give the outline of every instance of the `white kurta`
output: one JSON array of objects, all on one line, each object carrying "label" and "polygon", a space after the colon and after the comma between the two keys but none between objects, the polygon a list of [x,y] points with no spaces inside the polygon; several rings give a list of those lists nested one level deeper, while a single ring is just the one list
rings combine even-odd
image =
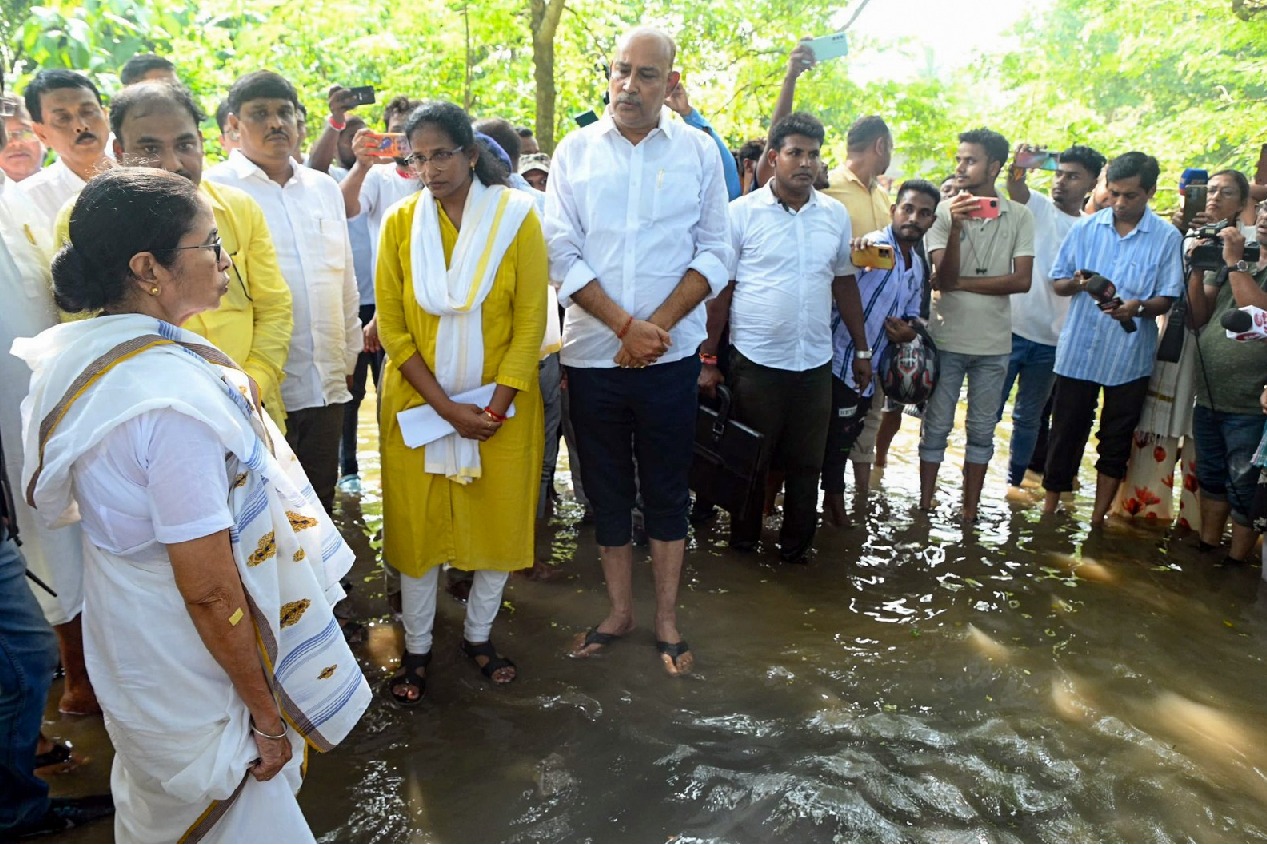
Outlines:
[{"label": "white kurta", "polygon": [[16,518],[21,534],[22,550],[29,571],[54,588],[57,598],[37,586],[31,585],[46,618],[53,626],[67,623],[78,613],[83,600],[79,573],[82,567],[82,535],[78,525],[48,530],[34,516],[20,490],[23,451],[20,405],[27,393],[31,372],[25,362],[9,353],[14,338],[31,337],[59,322],[50,290],[46,251],[49,243],[42,224],[23,195],[0,172],[0,300],[4,303],[0,310],[0,426],[11,488],[15,494]]}]

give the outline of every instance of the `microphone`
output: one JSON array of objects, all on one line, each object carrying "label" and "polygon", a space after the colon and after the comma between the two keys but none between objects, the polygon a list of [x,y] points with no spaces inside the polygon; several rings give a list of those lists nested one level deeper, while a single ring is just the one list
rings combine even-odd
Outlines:
[{"label": "microphone", "polygon": [[1220,323],[1225,330],[1228,338],[1237,341],[1262,341],[1267,340],[1267,312],[1255,306],[1245,306],[1244,308],[1231,310],[1224,313],[1220,319]]},{"label": "microphone", "polygon": [[[1115,308],[1122,306],[1122,299],[1116,295],[1116,288],[1110,280],[1097,273],[1090,276],[1087,282],[1086,291],[1102,306],[1110,305]],[[1118,321],[1124,331],[1131,334],[1138,330],[1133,318],[1125,321]]]}]

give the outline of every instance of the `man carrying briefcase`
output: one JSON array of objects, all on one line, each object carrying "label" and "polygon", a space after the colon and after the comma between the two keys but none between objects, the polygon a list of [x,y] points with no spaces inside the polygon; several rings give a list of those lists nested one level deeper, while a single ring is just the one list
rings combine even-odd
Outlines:
[{"label": "man carrying briefcase", "polygon": [[[850,257],[851,223],[843,205],[813,189],[824,133],[822,123],[806,113],[793,113],[772,128],[767,153],[775,174],[765,186],[731,203],[729,210],[733,256],[728,288],[708,305],[709,338],[701,347],[700,389],[711,396],[722,379],[715,363],[721,329],[729,322],[731,343],[729,384],[734,404],[734,417],[765,435],[768,462],[785,476],[784,518],[779,540],[780,560],[791,563],[806,563],[817,527],[817,491],[831,408],[831,304],[834,299],[856,347],[854,374],[864,388],[871,378],[871,353],[865,339],[860,298]],[[730,545],[738,550],[754,550],[761,534],[763,500],[751,495],[742,514],[733,514]]]}]

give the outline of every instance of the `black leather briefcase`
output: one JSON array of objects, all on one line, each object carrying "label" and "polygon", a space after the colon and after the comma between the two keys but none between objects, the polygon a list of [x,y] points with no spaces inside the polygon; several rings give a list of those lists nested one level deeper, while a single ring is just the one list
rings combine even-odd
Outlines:
[{"label": "black leather briefcase", "polygon": [[742,514],[751,496],[765,496],[762,469],[766,447],[765,437],[754,429],[730,418],[731,393],[724,385],[717,388],[718,408],[701,401],[697,415],[693,462],[690,471],[690,486],[700,499],[716,505],[735,515]]}]

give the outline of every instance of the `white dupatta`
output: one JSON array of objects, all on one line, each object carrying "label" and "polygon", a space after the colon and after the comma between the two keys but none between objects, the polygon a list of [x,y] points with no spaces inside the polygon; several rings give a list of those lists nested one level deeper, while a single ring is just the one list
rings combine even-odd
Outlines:
[{"label": "white dupatta", "polygon": [[[473,173],[458,238],[449,264],[446,268],[436,201],[429,190],[424,189],[417,202],[412,223],[411,240],[412,283],[417,301],[422,310],[439,317],[434,376],[450,397],[480,387],[484,361],[482,325],[482,304],[490,291],[503,258],[534,203],[526,194],[500,186],[485,186]],[[425,470],[464,484],[481,477],[479,442],[462,438],[455,432],[425,446]]]}]

